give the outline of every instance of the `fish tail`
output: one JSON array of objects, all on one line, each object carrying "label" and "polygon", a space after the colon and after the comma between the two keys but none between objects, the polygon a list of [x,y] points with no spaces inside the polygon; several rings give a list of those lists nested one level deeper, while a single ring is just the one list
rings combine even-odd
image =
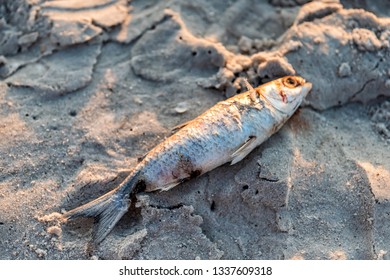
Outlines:
[{"label": "fish tail", "polygon": [[93,233],[93,244],[99,244],[109,234],[116,224],[127,211],[130,205],[130,199],[129,197],[135,193],[138,180],[136,174],[135,175],[131,175],[119,186],[115,189],[92,201],[81,206],[64,213],[63,217],[67,220],[72,220],[81,217],[95,217],[95,225]]}]

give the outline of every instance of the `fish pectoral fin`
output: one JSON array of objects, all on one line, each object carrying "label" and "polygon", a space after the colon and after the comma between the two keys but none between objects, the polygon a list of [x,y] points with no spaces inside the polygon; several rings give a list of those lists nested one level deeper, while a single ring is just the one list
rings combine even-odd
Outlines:
[{"label": "fish pectoral fin", "polygon": [[231,155],[232,159],[231,164],[232,165],[240,161],[248,155],[257,145],[257,137],[253,136],[251,136],[244,144]]},{"label": "fish pectoral fin", "polygon": [[158,189],[161,191],[167,191],[173,188],[178,185],[182,182],[182,180],[178,180],[173,182],[172,182],[163,186],[160,188]]}]

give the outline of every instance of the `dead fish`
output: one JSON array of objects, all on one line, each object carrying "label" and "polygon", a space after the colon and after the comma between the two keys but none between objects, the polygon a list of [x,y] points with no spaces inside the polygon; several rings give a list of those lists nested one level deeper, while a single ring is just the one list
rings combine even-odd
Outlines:
[{"label": "dead fish", "polygon": [[64,219],[71,220],[80,216],[95,217],[95,229],[93,235],[93,240],[95,244],[99,243],[108,235],[115,225],[128,210],[132,199],[137,192],[144,191],[149,192],[159,190],[166,191],[189,179],[199,176],[217,167],[229,162],[233,165],[241,160],[278,130],[293,114],[311,89],[312,85],[299,76],[287,76],[254,88],[247,83],[248,91],[240,94],[218,103],[198,117],[175,128],[175,133],[150,151],[119,186],[106,194],[84,205],[64,213]]}]

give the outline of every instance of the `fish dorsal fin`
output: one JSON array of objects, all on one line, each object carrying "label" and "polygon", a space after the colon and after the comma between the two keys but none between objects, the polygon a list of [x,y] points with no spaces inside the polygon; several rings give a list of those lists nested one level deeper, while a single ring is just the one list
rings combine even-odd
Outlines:
[{"label": "fish dorsal fin", "polygon": [[232,159],[231,164],[232,165],[240,161],[244,158],[258,145],[256,139],[258,138],[255,136],[250,136],[246,142],[241,146],[231,155]]},{"label": "fish dorsal fin", "polygon": [[254,102],[255,102],[257,98],[256,94],[257,95],[256,91],[248,81],[246,78],[243,78],[244,83],[247,88],[248,92],[249,90],[251,100]]},{"label": "fish dorsal fin", "polygon": [[248,91],[255,91],[255,90],[252,86],[248,81],[247,78],[243,78],[244,83],[247,88]]},{"label": "fish dorsal fin", "polygon": [[192,122],[192,120],[188,121],[184,123],[180,124],[176,126],[171,129],[171,132],[174,133],[188,125],[188,124]]},{"label": "fish dorsal fin", "polygon": [[259,94],[262,100],[264,100],[268,103],[272,105],[267,98],[263,93],[261,89],[257,89],[253,88],[246,78],[243,78],[243,80],[250,94],[250,97],[253,102],[256,102],[257,100],[257,94]]}]

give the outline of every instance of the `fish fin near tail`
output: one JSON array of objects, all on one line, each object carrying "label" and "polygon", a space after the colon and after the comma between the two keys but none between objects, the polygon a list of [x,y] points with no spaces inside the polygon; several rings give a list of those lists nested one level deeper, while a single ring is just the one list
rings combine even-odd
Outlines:
[{"label": "fish fin near tail", "polygon": [[86,204],[69,211],[64,214],[64,217],[68,220],[72,220],[79,217],[95,217],[95,227],[93,233],[93,243],[98,244],[109,234],[116,224],[127,211],[130,203],[129,198],[121,197],[120,192],[114,190]]},{"label": "fish fin near tail", "polygon": [[99,244],[109,234],[116,224],[127,211],[130,205],[130,200],[129,196],[134,193],[137,183],[136,176],[132,176],[129,180],[125,180],[119,187],[92,201],[86,204],[64,213],[63,217],[67,220],[72,220],[79,217],[95,217],[95,225],[93,233],[93,244]]}]

